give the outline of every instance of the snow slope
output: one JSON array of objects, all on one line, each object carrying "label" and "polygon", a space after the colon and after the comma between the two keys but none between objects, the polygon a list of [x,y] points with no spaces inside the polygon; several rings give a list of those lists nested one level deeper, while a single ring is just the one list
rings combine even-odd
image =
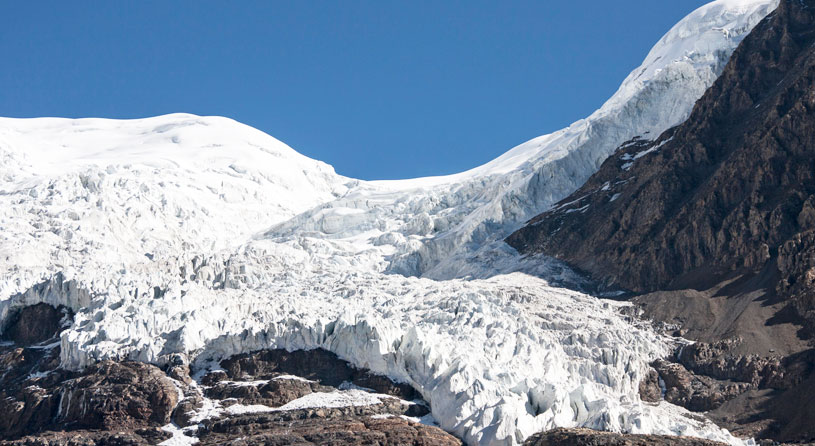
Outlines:
[{"label": "snow slope", "polygon": [[640,401],[636,387],[651,360],[667,355],[676,343],[619,314],[620,305],[555,286],[580,280],[553,260],[520,258],[500,241],[505,234],[578,187],[618,145],[636,136],[651,138],[686,118],[694,102],[715,79],[740,39],[778,3],[774,0],[719,0],[697,10],[667,33],[609,101],[593,115],[561,131],[525,143],[488,164],[454,176],[370,183],[341,177],[327,165],[302,156],[268,135],[225,118],[172,115],[131,121],[0,118],[0,324],[15,307],[41,302],[66,305],[77,311],[75,322],[62,336],[62,365],[75,369],[104,358],[129,358],[161,364],[180,353],[199,365],[237,353],[264,348],[324,348],[357,365],[411,384],[423,394],[440,426],[463,437],[470,444],[511,445],[540,430],[557,426],[580,426],[641,433],[679,433],[735,441],[727,433],[668,404],[650,405]]},{"label": "snow slope", "polygon": [[[686,119],[696,101],[721,73],[732,52],[753,26],[777,6],[778,0],[719,0],[699,8],[672,28],[652,49],[643,63],[628,76],[615,94],[596,113],[560,131],[539,137],[518,146],[483,166],[451,176],[367,183],[345,196],[273,229],[272,234],[299,232],[307,229],[331,237],[351,237],[371,230],[373,225],[388,221],[387,227],[380,231],[424,237],[399,248],[389,267],[390,272],[440,279],[455,277],[482,277],[493,274],[491,263],[505,255],[490,242],[502,239],[530,218],[540,213],[582,185],[617,147],[635,137],[651,139]],[[401,241],[400,235],[389,237]]]},{"label": "snow slope", "polygon": [[166,260],[190,251],[214,251],[237,246],[262,229],[346,193],[356,181],[338,176],[329,165],[302,156],[281,142],[257,130],[226,118],[176,114],[146,119],[123,121],[99,119],[0,119],[0,189],[2,233],[0,237],[0,261],[4,280],[0,281],[0,299],[54,274],[98,276],[97,271],[131,269],[150,262],[150,258]]}]

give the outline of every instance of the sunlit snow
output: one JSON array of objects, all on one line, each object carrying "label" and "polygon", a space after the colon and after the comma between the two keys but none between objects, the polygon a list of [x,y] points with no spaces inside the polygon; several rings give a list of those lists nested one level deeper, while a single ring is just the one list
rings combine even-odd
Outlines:
[{"label": "sunlit snow", "polygon": [[637,386],[650,361],[668,355],[674,342],[618,312],[621,305],[556,286],[581,283],[579,278],[557,262],[541,258],[521,259],[501,238],[579,187],[620,144],[637,136],[650,139],[687,118],[696,99],[712,84],[741,38],[777,4],[777,0],[720,0],[701,8],[673,27],[600,110],[564,130],[529,141],[485,165],[457,175],[409,180],[368,182],[338,176],[329,165],[304,157],[271,136],[226,118],[173,115],[137,120],[0,119],[0,322],[16,307],[42,302],[66,305],[77,311],[73,325],[62,334],[62,364],[76,369],[98,360],[128,358],[162,364],[178,352],[200,365],[238,353],[267,348],[324,348],[355,364],[415,386],[429,403],[438,425],[475,445],[514,445],[535,432],[557,426],[578,426],[639,433],[689,434],[736,442],[728,433],[670,404],[650,405],[639,400]]}]

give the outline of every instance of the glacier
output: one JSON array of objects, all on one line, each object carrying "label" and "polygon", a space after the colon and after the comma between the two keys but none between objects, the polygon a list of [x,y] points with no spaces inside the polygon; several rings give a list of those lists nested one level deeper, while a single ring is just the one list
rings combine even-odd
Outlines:
[{"label": "glacier", "polygon": [[713,82],[742,38],[779,3],[775,0],[718,0],[700,8],[671,28],[601,109],[563,130],[531,140],[484,165],[456,175],[392,181],[363,181],[338,175],[328,164],[307,158],[271,136],[227,118],[177,114],[134,120],[36,118],[0,120],[0,328],[16,308],[41,302],[68,306],[76,312],[73,325],[62,334],[62,366],[75,370],[102,359],[132,359],[163,365],[180,354],[199,367],[234,354],[266,348],[327,349],[352,363],[414,386],[426,398],[439,425],[473,445],[515,445],[542,429],[577,426],[635,433],[683,434],[741,443],[726,431],[669,403],[650,404],[640,401],[637,387],[650,361],[669,355],[680,341],[660,334],[647,324],[620,313],[627,304],[603,300],[579,291],[583,279],[551,258],[521,258],[501,241],[504,236],[579,187],[619,145],[634,138],[652,139],[687,118],[695,102]]}]

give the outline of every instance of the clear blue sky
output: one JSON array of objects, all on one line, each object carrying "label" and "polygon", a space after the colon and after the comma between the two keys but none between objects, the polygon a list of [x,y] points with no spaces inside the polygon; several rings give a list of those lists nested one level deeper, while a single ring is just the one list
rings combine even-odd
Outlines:
[{"label": "clear blue sky", "polygon": [[227,116],[263,130],[305,154],[332,164],[339,173],[365,179],[398,178],[453,173],[484,163],[525,140],[563,127],[600,107],[667,29],[706,0],[586,0],[575,2],[472,0],[394,1],[372,0],[211,1],[203,0],[144,1],[59,1],[3,1],[0,6],[0,116],[27,117],[43,116],[133,118],[176,112]]}]

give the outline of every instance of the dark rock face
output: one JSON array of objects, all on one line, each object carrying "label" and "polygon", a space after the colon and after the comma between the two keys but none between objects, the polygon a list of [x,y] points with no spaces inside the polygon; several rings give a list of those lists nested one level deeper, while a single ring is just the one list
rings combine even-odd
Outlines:
[{"label": "dark rock face", "polygon": [[[805,384],[813,381],[815,328],[815,89],[815,0],[782,0],[777,10],[762,21],[735,51],[722,75],[697,103],[688,121],[650,142],[638,138],[622,146],[582,188],[511,236],[506,241],[522,253],[546,253],[564,261],[606,286],[642,293],[633,300],[644,309],[646,318],[680,326],[682,334],[701,342],[684,350],[675,365],[655,364],[666,387],[665,398],[696,411],[709,411],[711,418],[735,432],[787,441],[815,439],[815,423],[802,423],[799,413],[815,413],[815,398]],[[649,375],[640,387],[645,400],[655,399],[654,377]]]},{"label": "dark rock face", "polygon": [[71,317],[68,310],[63,308],[57,309],[50,305],[41,303],[36,305],[27,307],[21,309],[11,316],[3,332],[2,339],[13,342],[18,345],[24,347],[33,345],[56,337],[61,330],[61,325],[64,318]]},{"label": "dark rock face", "polygon": [[238,355],[221,362],[221,366],[225,371],[227,376],[232,379],[241,379],[247,375],[256,379],[266,379],[285,374],[297,375],[310,380],[318,380],[328,385],[336,386],[345,381],[349,380],[353,373],[352,367],[329,352],[322,350],[288,352],[284,350],[268,350],[260,352]]},{"label": "dark rock face", "polygon": [[690,345],[682,349],[677,358],[682,365],[693,371],[721,380],[733,380],[749,384],[754,387],[771,387],[780,388],[784,386],[785,370],[780,357],[761,357],[754,355],[731,355],[733,343],[738,343],[739,339],[728,339],[712,343],[705,343],[701,342]]},{"label": "dark rock face", "polygon": [[814,438],[811,421],[804,422],[802,417],[809,417],[814,409],[812,402],[815,395],[812,383],[815,378],[815,351],[810,350],[782,358],[735,354],[741,341],[737,338],[713,343],[697,343],[680,349],[674,362],[659,360],[652,364],[653,368],[640,384],[640,395],[644,402],[657,402],[662,399],[697,412],[705,412],[707,416],[736,435],[747,437],[769,438],[793,442]]},{"label": "dark rock face", "polygon": [[68,428],[112,430],[165,425],[170,422],[170,417],[178,400],[178,392],[173,383],[161,370],[152,365],[136,362],[120,362],[104,361],[89,368],[79,377],[64,381],[59,388],[59,414],[56,418],[60,425]]},{"label": "dark rock face", "polygon": [[723,443],[688,437],[680,437],[653,435],[634,435],[595,431],[587,429],[556,429],[534,435],[524,442],[524,446],[654,446],[658,445],[665,446],[723,446]]},{"label": "dark rock face", "polygon": [[734,53],[723,74],[698,102],[686,123],[661,135],[654,143],[634,143],[622,148],[579,190],[508,238],[507,242],[522,252],[544,252],[563,260],[603,282],[638,292],[705,286],[733,274],[758,274],[767,266],[781,270],[777,283],[782,291],[797,292],[801,317],[808,314],[807,276],[813,265],[812,236],[807,232],[815,229],[815,138],[815,94],[811,87],[815,78],[815,1],[784,0],[776,11],[757,26]]},{"label": "dark rock face", "polygon": [[307,417],[290,420],[282,420],[269,416],[238,417],[208,425],[201,435],[201,445],[255,445],[280,446],[289,445],[306,446],[329,445],[434,446],[461,446],[462,442],[439,429],[411,422],[399,417],[376,418],[369,416],[347,416]]},{"label": "dark rock face", "polygon": [[693,411],[704,412],[718,408],[727,401],[732,399],[752,388],[751,384],[728,381],[721,381],[702,375],[696,375],[687,370],[683,365],[661,360],[654,364],[655,369],[664,383],[665,387],[664,399],[669,402],[689,409]]},{"label": "dark rock face", "polygon": [[[811,321],[815,321],[815,231],[809,230],[796,234],[781,246],[778,254],[777,265],[781,278],[775,290],[781,295],[789,296],[793,307],[808,323],[807,327],[811,334],[815,329]],[[815,201],[811,196],[804,204],[799,219],[801,226],[813,227],[813,208]]]},{"label": "dark rock face", "polygon": [[220,363],[222,370],[208,373],[201,378],[204,396],[218,400],[224,407],[236,404],[278,407],[314,392],[336,392],[338,386],[351,384],[359,389],[366,388],[395,398],[383,398],[380,403],[360,406],[332,407],[320,407],[219,417],[204,420],[196,433],[202,445],[230,444],[301,445],[333,444],[338,445],[461,445],[459,440],[437,428],[408,421],[400,416],[423,416],[429,412],[425,404],[406,404],[403,400],[416,399],[418,394],[411,387],[354,367],[329,352],[318,349],[306,351],[269,350],[235,356]]},{"label": "dark rock face", "polygon": [[[174,436],[161,428],[172,422],[187,429],[187,434],[199,439],[203,445],[239,444],[300,445],[462,445],[459,440],[438,428],[417,423],[402,417],[422,417],[430,412],[423,402],[407,402],[404,398],[416,399],[417,393],[411,387],[354,367],[326,351],[291,352],[272,350],[236,356],[222,362],[223,370],[206,374],[198,383],[191,379],[190,370],[183,357],[174,358],[165,370],[144,363],[103,361],[80,372],[68,372],[59,368],[59,335],[64,326],[63,311],[39,305],[20,310],[8,339],[27,344],[5,343],[0,348],[0,445],[73,446],[128,446],[155,445]],[[380,396],[365,404],[340,407],[315,407],[270,411],[312,393],[334,394],[342,384],[363,393],[363,388],[376,389]],[[227,409],[237,405],[266,407],[266,411],[232,414]],[[199,412],[206,404],[219,409],[200,416]],[[22,326],[25,321],[33,321],[28,328]]]},{"label": "dark rock face", "polygon": [[315,382],[292,379],[276,379],[256,386],[224,382],[219,382],[210,387],[206,388],[204,393],[207,397],[220,400],[233,399],[245,404],[260,404],[272,407],[279,407],[291,401],[314,392],[327,392],[334,389],[328,386],[323,386]]},{"label": "dark rock face", "polygon": [[[116,363],[108,361],[97,364],[80,373],[72,373],[59,368],[59,335],[64,326],[64,317],[71,317],[67,312],[42,304],[21,309],[8,327],[5,335],[16,344],[0,346],[0,366],[3,372],[0,378],[0,438],[9,439],[51,430],[97,430],[106,431],[123,430],[141,438],[134,430],[160,426],[168,423],[178,395],[175,385],[162,371],[154,366],[135,362]],[[82,434],[89,441],[116,444],[110,435]],[[60,435],[49,437],[48,442],[61,442]]]},{"label": "dark rock face", "polygon": [[384,394],[395,396],[407,400],[421,399],[421,395],[408,385],[394,382],[386,377],[373,374],[365,370],[358,370],[332,353],[321,349],[307,351],[267,350],[250,354],[237,355],[220,363],[225,372],[220,378],[217,374],[204,376],[205,383],[221,379],[241,380],[248,376],[258,379],[267,379],[282,375],[288,374],[319,382],[324,385],[336,387],[346,382]]},{"label": "dark rock face", "polygon": [[[711,419],[738,435],[766,438],[789,442],[812,441],[815,437],[815,426],[812,422],[812,416],[815,412],[815,372],[815,351],[809,350],[779,359],[777,358],[731,357],[725,353],[724,360],[694,357],[683,353],[680,360],[690,368],[698,366],[699,370],[718,376],[735,377],[746,380],[747,390],[708,413]],[[707,347],[703,345],[700,349],[704,351]]]},{"label": "dark rock face", "polygon": [[11,446],[136,446],[155,445],[170,438],[171,434],[158,428],[145,428],[129,432],[74,431],[68,432],[48,432],[40,435],[27,437],[12,441],[0,441],[0,444]]},{"label": "dark rock face", "polygon": [[[45,350],[38,350],[12,347],[0,349],[0,366],[4,372],[0,380],[0,411],[3,415],[0,419],[0,438],[12,438],[32,432],[37,432],[50,424],[52,417],[56,414],[58,399],[52,394],[46,391],[33,380],[29,379],[29,370],[40,373],[44,370],[51,370],[59,366],[59,353],[53,349]],[[60,377],[56,376],[52,378],[47,375],[42,379],[59,382]]]},{"label": "dark rock face", "polygon": [[662,400],[662,389],[660,385],[660,377],[657,371],[653,369],[651,369],[643,380],[639,383],[639,394],[641,399],[646,402],[656,403]]},{"label": "dark rock face", "polygon": [[12,342],[0,345],[0,415],[0,438],[11,438],[43,430],[51,425],[58,411],[59,399],[53,390],[68,374],[58,369],[60,352],[58,335],[62,328],[63,312],[51,306],[41,304],[19,310],[7,326],[3,338]]}]

